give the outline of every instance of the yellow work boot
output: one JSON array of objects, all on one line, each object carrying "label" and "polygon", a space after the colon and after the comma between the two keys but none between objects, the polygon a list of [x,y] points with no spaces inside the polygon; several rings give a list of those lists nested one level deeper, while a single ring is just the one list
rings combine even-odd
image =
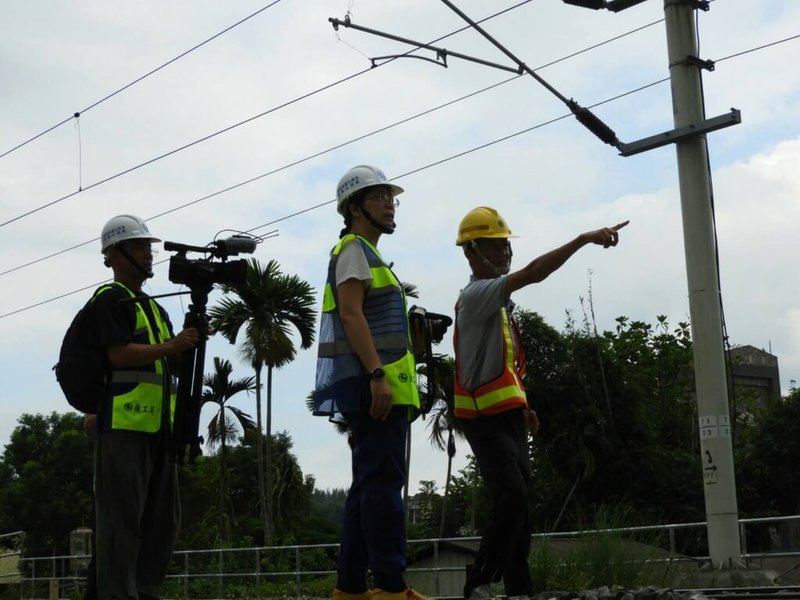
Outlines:
[{"label": "yellow work boot", "polygon": [[332,600],[372,600],[372,592],[368,590],[364,592],[355,594],[344,592],[338,589],[334,589],[332,596]]},{"label": "yellow work boot", "polygon": [[410,587],[403,591],[395,593],[387,592],[378,588],[372,589],[372,600],[429,600],[428,598]]},{"label": "yellow work boot", "polygon": [[405,591],[406,600],[429,600],[428,597],[420,593],[411,587],[408,587]]}]

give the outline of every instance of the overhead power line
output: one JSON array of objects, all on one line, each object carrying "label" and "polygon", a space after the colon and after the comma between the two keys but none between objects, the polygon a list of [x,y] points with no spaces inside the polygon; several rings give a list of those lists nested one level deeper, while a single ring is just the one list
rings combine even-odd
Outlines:
[{"label": "overhead power line", "polygon": [[[310,97],[371,71],[392,61],[388,61],[380,65],[369,67],[350,75],[267,110],[172,150],[162,154],[65,195],[0,223],[1,228],[75,196],[90,189],[101,185],[172,155],[253,121]],[[482,23],[519,7],[533,0],[524,0],[518,3],[482,19],[477,23]],[[432,43],[437,42],[469,29],[469,25],[435,39]],[[412,49],[405,54],[411,54],[418,49]]]},{"label": "overhead power line", "polygon": [[[422,117],[518,79],[523,75],[516,75],[509,78],[418,113],[322,150],[288,163],[269,171],[216,191],[186,203],[179,205],[147,218],[148,222],[197,204],[206,200],[216,197],[292,167],[377,134]],[[602,41],[539,66],[536,70],[542,70],[638,32],[662,22],[662,18]],[[0,277],[36,264],[97,241],[98,237],[0,272]]]},{"label": "overhead power line", "polygon": [[372,70],[368,68],[296,98],[208,135],[119,172],[39,206],[0,223],[0,227],[3,227],[91,189],[116,179],[146,166],[227,132],[259,118],[293,104],[367,72]]},{"label": "overhead power line", "polygon": [[[560,116],[469,149],[411,170],[404,173],[394,179],[399,179],[423,171],[496,144],[554,123],[571,117],[573,113],[567,113]],[[17,309],[0,315],[0,320],[98,286],[104,284],[105,280]],[[285,216],[257,226],[245,231],[245,233],[250,233],[312,211],[335,202],[334,199],[310,206]],[[668,81],[669,77],[658,80],[590,105],[589,108],[595,108]],[[717,61],[725,60],[767,48],[783,42],[798,38],[800,38],[800,34],[731,55]],[[54,254],[54,256],[95,241],[96,238]],[[499,82],[496,86],[520,77],[513,77],[507,80]],[[166,259],[155,264],[160,264],[169,259]]]},{"label": "overhead power line", "polygon": [[800,39],[800,33],[786,38],[769,43],[743,51],[736,53],[718,59],[714,62],[721,62],[733,58],[738,57],[754,52],[775,46],[779,44],[798,39]]},{"label": "overhead power line", "polygon": [[[480,145],[408,171],[395,178],[400,179],[483,149],[541,128],[551,124],[571,117],[573,113],[567,113],[554,118]],[[244,231],[244,233],[250,233],[312,211],[335,202],[335,198],[305,208],[290,214]],[[0,319],[6,318],[51,302],[103,284],[103,280],[95,284],[83,287],[28,306],[17,309],[8,313],[0,314]],[[591,105],[591,109],[644,90],[670,80],[667,77],[636,88]],[[155,264],[161,264],[169,259],[165,259]]]},{"label": "overhead power line", "polygon": [[77,119],[85,113],[133,86],[217,38],[280,2],[282,0],[274,0],[274,1],[240,20],[168,61],[150,71],[81,110],[75,112],[70,116],[30,138],[18,144],[12,148],[0,154],[0,159],[19,149],[63,125],[73,119]]}]

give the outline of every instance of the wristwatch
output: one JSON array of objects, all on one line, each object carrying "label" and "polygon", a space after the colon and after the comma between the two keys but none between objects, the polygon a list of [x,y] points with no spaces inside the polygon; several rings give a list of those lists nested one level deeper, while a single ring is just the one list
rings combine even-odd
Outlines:
[{"label": "wristwatch", "polygon": [[373,369],[369,374],[369,380],[381,380],[385,378],[385,374],[384,370],[380,367]]}]

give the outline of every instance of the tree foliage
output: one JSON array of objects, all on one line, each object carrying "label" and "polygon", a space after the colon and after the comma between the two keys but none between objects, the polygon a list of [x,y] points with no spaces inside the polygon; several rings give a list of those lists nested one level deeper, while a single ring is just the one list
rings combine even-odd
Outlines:
[{"label": "tree foliage", "polygon": [[22,414],[3,453],[0,469],[0,531],[14,531],[21,530],[26,532],[25,544],[27,552],[42,555],[68,552],[69,531],[82,526],[91,526],[93,522],[92,482],[93,478],[93,452],[91,442],[83,431],[83,417],[72,412],[61,414],[54,412],[49,415]]},{"label": "tree foliage", "polygon": [[228,445],[236,441],[240,429],[245,435],[256,430],[256,424],[248,414],[235,406],[229,405],[229,400],[241,392],[249,392],[255,390],[255,377],[231,379],[233,368],[230,361],[214,357],[214,371],[203,376],[204,389],[202,396],[202,404],[215,404],[217,409],[207,427],[207,447],[212,451],[218,443],[220,447],[218,456],[219,470],[219,521],[220,535],[226,540],[231,540],[231,519],[228,508],[228,491],[226,483],[228,471],[226,462],[228,449]]},{"label": "tree foliage", "polygon": [[528,354],[526,388],[542,424],[539,434],[532,438],[531,449],[534,462],[536,487],[534,516],[540,529],[553,529],[565,515],[574,522],[585,508],[603,503],[625,503],[635,508],[643,518],[653,522],[692,520],[703,517],[703,500],[697,437],[694,427],[695,407],[691,341],[687,322],[671,328],[665,316],[658,316],[656,325],[619,317],[614,331],[596,333],[587,318],[580,327],[569,319],[564,334],[557,332],[534,313],[519,310],[518,319]]},{"label": "tree foliage", "polygon": [[[604,506],[622,506],[630,525],[704,520],[705,513],[690,340],[688,323],[670,324],[665,317],[657,317],[654,324],[619,317],[612,331],[596,332],[588,318],[578,325],[570,319],[561,333],[531,311],[518,311],[517,318],[527,354],[526,390],[541,420],[541,429],[529,442],[532,470],[530,505],[535,531],[581,528]],[[247,425],[238,438],[227,425],[221,431],[219,451],[180,469],[183,522],[179,539],[179,549],[262,545],[265,540],[256,496],[259,474],[257,448],[267,446],[272,454],[270,503],[275,515],[273,542],[306,544],[338,541],[346,490],[320,491],[293,454],[290,432],[280,432],[268,438]],[[92,445],[82,428],[82,418],[74,413],[22,416],[0,458],[0,531],[25,530],[27,555],[68,552],[68,532],[92,521]],[[740,516],[796,515],[800,508],[800,390],[794,388],[786,398],[762,406],[738,390],[734,452]],[[488,511],[488,497],[471,456],[466,467],[448,478],[442,495],[432,481],[426,482],[417,499],[419,522],[408,529],[411,538],[481,534]],[[447,391],[453,361],[437,354],[433,367],[443,388],[436,391],[434,409],[427,417],[433,446],[451,452],[449,431],[456,425],[452,417],[452,394]],[[218,380],[207,377],[208,390],[223,399],[251,386],[251,380],[230,380],[231,373],[220,363],[215,367]],[[332,557],[322,553],[310,560],[329,569]],[[456,437],[457,451],[469,453],[468,443]],[[451,468],[446,456],[441,471]],[[750,549],[761,539],[747,540]],[[225,420],[218,414],[217,426]]]},{"label": "tree foliage", "polygon": [[[670,324],[665,316],[658,316],[652,324],[619,316],[612,331],[597,332],[589,315],[577,324],[569,314],[564,332],[557,331],[534,312],[519,309],[515,314],[527,356],[525,385],[529,401],[540,417],[541,429],[528,443],[532,460],[531,508],[536,530],[571,529],[588,519],[599,506],[624,506],[632,524],[703,521],[705,512],[694,383],[692,345],[688,323]],[[800,458],[800,396],[796,389],[782,402],[762,407],[746,401],[746,393],[737,390],[737,435],[735,443],[737,485],[742,515],[795,514],[800,507],[798,471],[795,466]],[[456,528],[447,527],[444,535],[481,530],[486,511],[478,507],[485,499],[467,469],[451,479],[450,499],[444,510]],[[440,426],[437,446],[443,449]],[[458,444],[468,452],[467,444]]]},{"label": "tree foliage", "polygon": [[[71,413],[48,415],[22,415],[0,459],[0,532],[25,531],[25,555],[38,556],[69,553],[69,532],[81,526],[93,527],[93,445],[83,430],[83,416]],[[249,431],[226,449],[224,472],[221,468],[222,453],[198,457],[196,463],[183,465],[179,473],[182,513],[182,520],[177,549],[195,549],[263,545],[261,521],[254,493],[257,487],[256,433]],[[275,483],[272,501],[276,509],[275,543],[315,543],[337,541],[345,495],[341,489],[330,492],[315,490],[313,477],[304,475],[292,451],[292,440],[287,432],[278,432],[271,440]],[[225,481],[226,502],[222,505],[218,502],[221,476]],[[224,512],[229,527],[219,527]]]},{"label": "tree foliage", "polygon": [[[239,286],[223,286],[224,297],[209,313],[213,327],[234,344],[243,328],[245,334],[240,347],[241,355],[254,367],[256,390],[256,419],[259,436],[262,429],[261,371],[263,366],[267,367],[266,439],[272,439],[272,370],[287,365],[296,357],[297,349],[291,335],[293,329],[300,335],[300,348],[309,349],[314,341],[314,329],[316,314],[314,307],[314,290],[307,282],[294,275],[283,274],[277,261],[272,260],[263,266],[254,258],[248,262],[245,285]],[[273,495],[271,444],[263,448],[257,444],[259,471],[258,488],[261,507],[264,539],[269,541],[274,525],[273,505],[266,500]]]},{"label": "tree foliage", "polygon": [[737,425],[739,433],[736,456],[737,472],[737,485],[740,509],[753,516],[787,515],[800,513],[800,470],[797,466],[800,462],[800,388],[792,388],[788,396],[759,411],[755,419],[739,419]]}]

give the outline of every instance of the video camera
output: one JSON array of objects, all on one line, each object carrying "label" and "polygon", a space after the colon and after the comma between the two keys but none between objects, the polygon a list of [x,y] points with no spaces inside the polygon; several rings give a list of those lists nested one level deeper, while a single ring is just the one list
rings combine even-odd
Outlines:
[{"label": "video camera", "polygon": [[[205,246],[195,246],[167,241],[164,242],[164,250],[170,252],[178,252],[170,260],[168,277],[171,282],[185,285],[190,288],[205,288],[209,290],[215,284],[238,286],[243,285],[246,278],[247,264],[245,260],[227,261],[228,257],[244,253],[253,253],[259,240],[252,237],[241,235],[235,235],[221,240],[216,240]],[[207,254],[205,259],[190,259],[185,255],[189,252],[197,252]],[[213,261],[216,257],[221,261]]]},{"label": "video camera", "polygon": [[[179,464],[183,464],[188,449],[189,462],[193,463],[201,453],[202,438],[199,434],[206,343],[209,333],[209,324],[206,308],[209,294],[215,283],[234,287],[243,286],[246,280],[247,264],[246,260],[226,261],[229,257],[244,253],[252,253],[260,239],[242,235],[235,235],[228,238],[214,241],[203,247],[165,241],[165,251],[176,252],[170,259],[169,270],[169,281],[185,285],[190,289],[192,301],[185,316],[184,328],[194,327],[200,332],[200,340],[197,346],[181,353],[179,358],[176,406],[169,448],[170,453]],[[187,252],[198,252],[208,255],[202,259],[188,259]]]},{"label": "video camera", "polygon": [[[415,349],[414,353],[418,361],[424,362],[425,358],[423,352],[429,352],[431,344],[437,344],[443,340],[448,327],[453,324],[453,319],[445,315],[429,312],[420,306],[415,305],[408,309],[408,322],[411,327],[411,333],[422,332],[424,338],[415,340]],[[424,346],[420,348],[417,346]]]},{"label": "video camera", "polygon": [[441,342],[448,328],[453,322],[452,318],[443,314],[428,312],[424,308],[413,305],[409,310],[408,314],[413,343],[414,353],[416,363],[426,363],[427,392],[420,400],[420,412],[424,415],[430,411],[433,405],[435,392],[437,385],[435,370],[433,366],[434,358],[432,346]]}]

